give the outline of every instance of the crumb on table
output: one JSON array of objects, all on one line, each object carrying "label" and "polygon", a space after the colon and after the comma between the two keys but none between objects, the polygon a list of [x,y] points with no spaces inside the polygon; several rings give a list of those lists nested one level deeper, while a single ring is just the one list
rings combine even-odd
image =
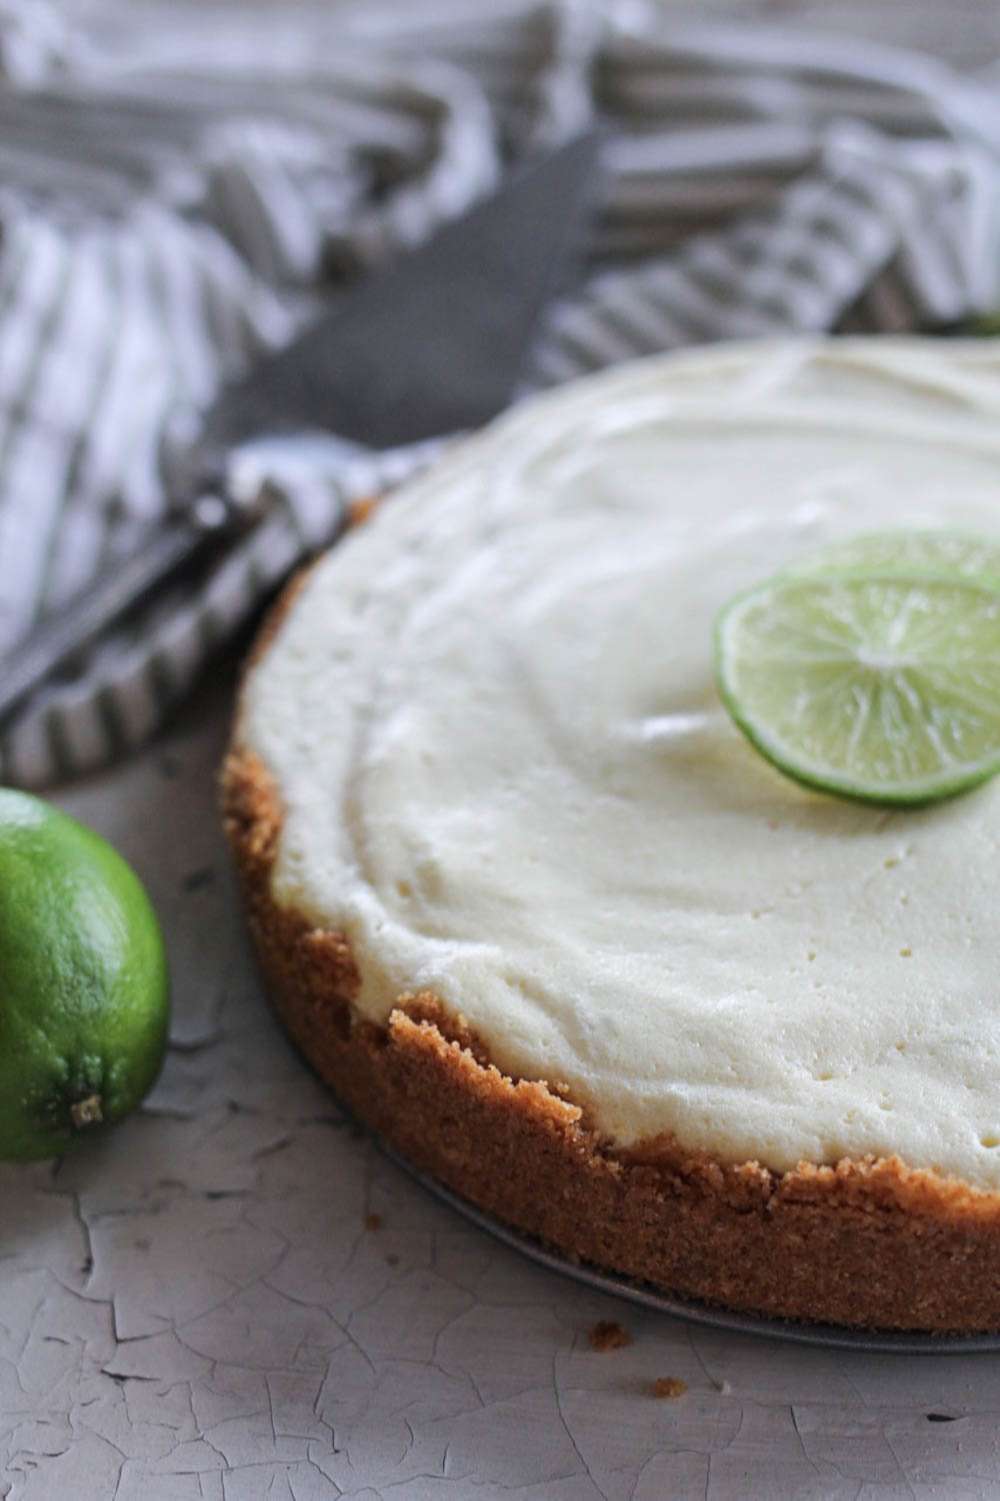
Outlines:
[{"label": "crumb on table", "polygon": [[594,1350],[602,1352],[625,1347],[632,1343],[632,1335],[617,1322],[602,1320],[595,1324],[590,1330],[588,1335],[589,1343]]},{"label": "crumb on table", "polygon": [[380,498],[376,495],[368,495],[353,501],[350,506],[349,515],[350,525],[360,525],[367,521],[377,508]]},{"label": "crumb on table", "polygon": [[676,1400],[687,1392],[687,1383],[681,1379],[672,1377],[662,1377],[654,1380],[652,1387],[652,1394],[656,1399]]}]

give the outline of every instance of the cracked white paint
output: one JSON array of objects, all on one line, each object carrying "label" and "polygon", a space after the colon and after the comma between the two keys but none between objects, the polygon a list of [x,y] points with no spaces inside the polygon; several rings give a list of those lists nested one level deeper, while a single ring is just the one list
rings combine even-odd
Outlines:
[{"label": "cracked white paint", "polygon": [[[892,1358],[790,1348],[700,1329],[628,1308],[525,1262],[429,1199],[359,1134],[293,1053],[267,1011],[254,976],[213,808],[226,705],[221,694],[159,748],[60,800],[112,838],[141,869],[165,922],[175,978],[175,1047],[146,1112],[58,1166],[0,1167],[0,1492],[12,1501],[321,1501],[345,1495],[361,1501],[702,1501],[811,1497],[866,1501],[994,1497],[1000,1489],[1000,1362],[988,1357]],[[617,1318],[633,1331],[633,1345],[604,1355],[590,1350],[585,1331],[599,1318]],[[689,1392],[678,1402],[655,1402],[647,1390],[656,1376],[682,1377]],[[369,1212],[383,1217],[379,1230],[364,1228]]]}]

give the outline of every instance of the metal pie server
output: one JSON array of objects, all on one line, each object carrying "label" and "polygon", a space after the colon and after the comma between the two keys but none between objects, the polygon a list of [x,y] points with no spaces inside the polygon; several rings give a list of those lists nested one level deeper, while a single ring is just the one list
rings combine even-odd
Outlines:
[{"label": "metal pie server", "polygon": [[585,227],[596,200],[599,136],[592,131],[512,174],[494,195],[442,229],[432,240],[345,294],[290,345],[256,365],[247,377],[221,392],[186,458],[173,513],[153,530],[140,550],[42,625],[0,667],[0,729],[10,722],[32,692],[159,586],[259,521],[267,492],[250,508],[230,493],[226,478],[230,455],[247,441],[311,431],[331,433],[364,451],[391,448],[475,428],[499,412],[510,400],[544,307],[562,286],[585,242]]}]

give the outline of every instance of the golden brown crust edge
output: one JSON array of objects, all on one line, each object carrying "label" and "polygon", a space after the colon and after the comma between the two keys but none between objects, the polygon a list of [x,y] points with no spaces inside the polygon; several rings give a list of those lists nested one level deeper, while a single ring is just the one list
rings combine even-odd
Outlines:
[{"label": "golden brown crust edge", "polygon": [[[355,1114],[409,1160],[473,1203],[569,1255],[648,1281],[665,1290],[745,1311],[856,1326],[955,1332],[1000,1329],[1000,1197],[890,1159],[801,1167],[779,1176],[753,1163],[728,1166],[660,1139],[630,1152],[611,1152],[587,1126],[580,1109],[542,1082],[510,1080],[493,1067],[474,1035],[432,995],[401,996],[385,1028],[364,1021],[352,1010],[359,976],[346,939],[275,903],[270,882],[283,816],[276,786],[260,759],[237,743],[226,760],[222,780],[225,826],[240,872],[252,935],[274,1005],[302,1052]],[[261,634],[253,659],[267,646],[298,584],[288,590]]]}]

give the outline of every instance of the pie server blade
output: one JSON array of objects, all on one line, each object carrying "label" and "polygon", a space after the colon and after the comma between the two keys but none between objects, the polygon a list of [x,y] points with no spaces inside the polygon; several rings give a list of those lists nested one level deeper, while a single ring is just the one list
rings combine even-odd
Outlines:
[{"label": "pie server blade", "polygon": [[565,283],[582,247],[598,184],[599,134],[591,131],[513,173],[491,197],[442,229],[433,239],[346,293],[290,345],[256,365],[247,377],[222,391],[185,459],[172,513],[151,531],[142,547],[44,623],[0,665],[0,731],[9,723],[31,693],[155,589],[200,559],[209,549],[259,521],[260,510],[241,504],[226,488],[229,458],[241,444],[320,430],[363,450],[393,448],[479,426],[504,408],[514,392],[545,306]]}]

